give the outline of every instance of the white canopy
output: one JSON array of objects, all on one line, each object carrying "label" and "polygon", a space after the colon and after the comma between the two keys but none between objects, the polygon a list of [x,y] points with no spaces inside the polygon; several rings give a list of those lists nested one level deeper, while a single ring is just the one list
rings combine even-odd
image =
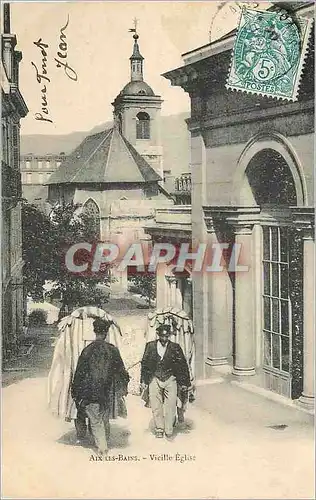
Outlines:
[{"label": "white canopy", "polygon": [[[48,406],[53,413],[68,420],[76,418],[76,409],[75,404],[71,396],[71,385],[79,357],[83,349],[95,339],[95,334],[93,330],[93,321],[97,318],[101,318],[113,322],[109,330],[107,341],[120,348],[121,338],[121,331],[119,326],[112,316],[103,310],[93,306],[86,306],[76,310],[70,315],[62,319],[58,325],[60,333],[56,343],[51,368],[48,377]],[[116,414],[111,417],[115,418]]]}]

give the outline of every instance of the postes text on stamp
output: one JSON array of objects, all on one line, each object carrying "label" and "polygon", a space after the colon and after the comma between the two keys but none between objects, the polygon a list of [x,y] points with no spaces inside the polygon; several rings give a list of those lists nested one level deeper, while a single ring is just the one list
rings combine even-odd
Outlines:
[{"label": "postes text on stamp", "polygon": [[247,8],[243,8],[232,55],[232,60],[226,87],[232,90],[239,90],[254,94],[259,94],[287,100],[297,100],[301,74],[308,45],[308,40],[312,23],[312,19],[298,18],[293,16],[284,10],[274,12],[253,10]]}]

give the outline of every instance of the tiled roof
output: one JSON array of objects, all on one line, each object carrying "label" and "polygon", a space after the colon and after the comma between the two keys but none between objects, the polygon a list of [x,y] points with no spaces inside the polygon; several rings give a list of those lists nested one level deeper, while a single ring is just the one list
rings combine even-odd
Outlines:
[{"label": "tiled roof", "polygon": [[60,166],[51,176],[48,182],[49,185],[54,184],[75,183],[73,184],[88,183],[127,183],[131,182],[140,183],[153,182],[161,180],[160,176],[154,170],[136,150],[120,133],[116,127],[108,130],[86,137],[82,143],[70,154]]},{"label": "tiled roof", "polygon": [[127,140],[125,137],[121,136],[134,161],[136,163],[141,174],[146,181],[156,181],[161,180],[161,178],[156,172],[148,163],[137,151]]}]

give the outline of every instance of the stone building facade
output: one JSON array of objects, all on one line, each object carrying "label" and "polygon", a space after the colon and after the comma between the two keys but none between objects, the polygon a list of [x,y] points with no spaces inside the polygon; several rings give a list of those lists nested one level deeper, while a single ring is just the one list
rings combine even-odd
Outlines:
[{"label": "stone building facade", "polygon": [[[235,242],[241,245],[240,262],[248,265],[248,272],[230,272],[223,261],[223,272],[192,273],[193,291],[193,318],[196,332],[197,358],[196,368],[199,379],[207,379],[221,365],[237,379],[249,382],[292,399],[299,399],[300,403],[311,409],[314,403],[314,350],[315,332],[314,301],[315,279],[314,260],[315,256],[314,229],[314,40],[312,35],[300,87],[298,101],[292,102],[276,100],[263,96],[231,91],[225,88],[236,33],[231,33],[218,40],[183,55],[184,65],[163,75],[174,85],[182,87],[191,97],[191,116],[187,124],[191,134],[192,209],[191,216],[192,242],[208,244],[219,243],[228,244],[230,249]],[[166,214],[158,213],[156,222],[148,231],[154,238],[166,239],[176,226],[180,237],[185,240],[189,221],[181,222],[177,209],[184,216],[184,207],[175,207]],[[310,2],[289,5],[300,16],[313,17],[313,7]],[[168,279],[161,275],[159,287],[169,289]]]},{"label": "stone building facade", "polygon": [[15,35],[11,33],[10,22],[10,4],[3,4],[2,18],[3,22],[1,38],[2,44],[1,75],[2,111],[2,220],[2,236],[1,240],[2,252],[2,336],[4,357],[9,356],[16,349],[19,336],[22,332],[23,326],[24,302],[22,268],[23,270],[22,249],[21,202],[22,191],[21,186],[20,163],[20,120],[29,112],[19,89],[19,64],[22,58],[21,52],[15,50],[17,40]]},{"label": "stone building facade", "polygon": [[[82,208],[92,214],[97,222],[96,233],[102,241],[115,240],[121,247],[132,242],[146,240],[144,226],[154,219],[156,208],[174,205],[172,197],[163,187],[162,170],[162,148],[160,142],[160,109],[162,101],[143,79],[143,59],[139,52],[138,35],[135,33],[133,54],[131,58],[131,80],[114,100],[114,125],[111,129],[89,136],[69,155],[65,159],[60,166],[51,176],[48,181],[48,199],[51,204],[72,202],[80,204]],[[115,273],[117,280],[112,286],[123,293],[127,290],[127,272]]]},{"label": "stone building facade", "polygon": [[65,153],[56,154],[38,155],[31,153],[27,154],[21,154],[20,161],[20,165],[22,185],[22,195],[30,202],[36,202],[40,200],[45,201],[48,195],[48,190],[47,183],[49,180],[52,173],[58,169],[65,157]]}]

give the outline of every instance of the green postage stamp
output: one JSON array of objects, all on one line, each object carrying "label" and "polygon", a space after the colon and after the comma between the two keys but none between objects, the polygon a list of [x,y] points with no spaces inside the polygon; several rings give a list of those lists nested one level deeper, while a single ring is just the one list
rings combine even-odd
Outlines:
[{"label": "green postage stamp", "polygon": [[284,9],[275,12],[261,11],[243,8],[234,46],[231,65],[226,85],[228,89],[236,90],[289,100],[297,101],[301,74],[308,45],[309,37],[312,25],[312,19],[290,16]]}]

